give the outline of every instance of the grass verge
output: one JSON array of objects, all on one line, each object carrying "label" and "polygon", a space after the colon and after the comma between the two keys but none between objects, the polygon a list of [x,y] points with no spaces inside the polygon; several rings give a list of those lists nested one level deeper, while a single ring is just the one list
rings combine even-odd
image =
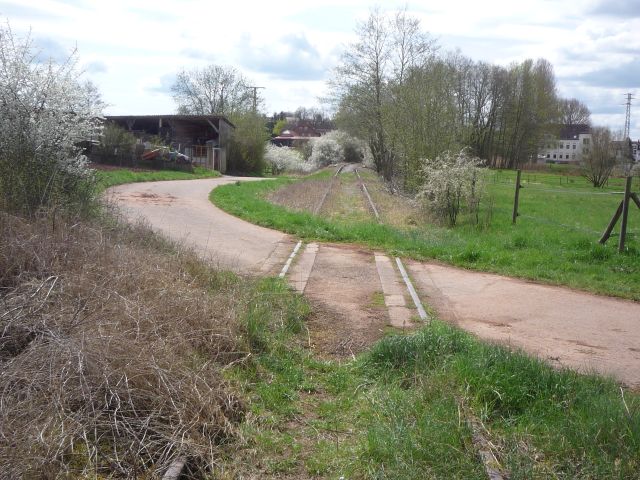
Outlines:
[{"label": "grass verge", "polygon": [[556,371],[542,362],[501,347],[483,344],[464,332],[436,320],[415,334],[387,336],[355,361],[343,364],[316,359],[304,345],[304,335],[291,342],[292,332],[279,331],[277,340],[245,364],[231,369],[228,376],[250,400],[250,411],[241,427],[244,443],[229,453],[220,468],[230,477],[289,478],[412,479],[436,478],[483,479],[487,476],[477,454],[468,420],[471,414],[485,426],[495,456],[512,479],[549,478],[632,478],[640,466],[640,402],[638,396],[621,390],[613,381],[568,371]]},{"label": "grass verge", "polygon": [[189,180],[207,178],[215,178],[221,176],[218,171],[206,169],[202,167],[194,167],[193,173],[181,171],[164,170],[152,171],[137,171],[126,169],[100,170],[96,172],[98,191],[103,191],[110,187],[128,183],[157,181],[174,180]]},{"label": "grass verge", "polygon": [[[592,292],[636,300],[640,300],[640,251],[635,230],[640,223],[640,212],[630,211],[630,224],[634,225],[626,253],[618,254],[614,239],[604,246],[597,243],[600,225],[605,225],[620,199],[614,195],[581,195],[590,191],[570,183],[561,193],[547,192],[550,188],[536,188],[543,174],[536,174],[521,195],[521,210],[523,217],[513,226],[507,206],[513,197],[510,174],[501,174],[499,181],[490,184],[490,194],[484,215],[491,216],[490,225],[478,226],[464,223],[453,229],[431,224],[409,228],[400,228],[368,221],[361,222],[340,220],[287,209],[264,200],[270,193],[299,180],[281,178],[271,181],[222,186],[211,192],[210,199],[218,206],[228,212],[254,223],[296,235],[307,240],[314,240],[358,243],[385,250],[392,254],[418,259],[434,259],[465,268],[487,271],[549,283],[568,286]],[[549,176],[542,179],[551,183],[555,179]],[[545,223],[544,218],[554,218],[558,220]]]}]

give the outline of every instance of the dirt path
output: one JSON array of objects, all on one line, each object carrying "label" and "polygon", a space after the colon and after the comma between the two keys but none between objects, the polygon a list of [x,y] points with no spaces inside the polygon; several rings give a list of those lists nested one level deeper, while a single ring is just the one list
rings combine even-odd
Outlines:
[{"label": "dirt path", "polygon": [[[424,301],[437,311],[440,317],[453,322],[482,338],[515,346],[559,365],[613,376],[631,387],[640,388],[640,304],[627,301],[591,295],[564,288],[539,285],[514,279],[427,263],[409,262],[408,268]],[[214,207],[208,200],[209,191],[216,186],[236,181],[232,176],[219,179],[164,182],[120,186],[110,190],[114,200],[125,208],[129,218],[145,217],[154,228],[174,239],[192,244],[226,268],[257,274],[277,274],[295,244],[287,235],[249,224]],[[323,351],[341,356],[355,353],[382,336],[391,321],[385,303],[395,295],[384,295],[374,253],[347,246],[319,245],[313,260],[306,259],[299,265],[308,265],[311,272],[301,273],[295,261],[289,275],[292,285],[302,289],[317,307],[317,313],[311,321],[312,341]]]},{"label": "dirt path", "polygon": [[[312,343],[318,351],[331,356],[341,357],[352,356],[360,352],[384,335],[386,329],[391,323],[387,308],[382,300],[382,286],[371,252],[338,245],[320,245],[314,264],[304,290],[304,294],[316,307],[310,326]],[[294,266],[290,277],[294,282],[298,273]]]}]

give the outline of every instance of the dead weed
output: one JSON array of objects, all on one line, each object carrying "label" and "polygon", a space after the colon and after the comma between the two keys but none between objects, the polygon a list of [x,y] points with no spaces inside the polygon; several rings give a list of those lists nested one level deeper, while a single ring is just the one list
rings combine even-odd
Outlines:
[{"label": "dead weed", "polygon": [[251,293],[250,281],[206,268],[193,254],[168,244],[143,227],[60,222],[45,214],[34,221],[0,213],[0,478],[57,478],[61,475],[102,475],[132,478],[145,471],[161,472],[176,456],[188,456],[191,470],[205,472],[215,465],[219,446],[233,438],[245,408],[223,377],[223,368],[248,356],[248,346],[243,343],[239,321]]}]

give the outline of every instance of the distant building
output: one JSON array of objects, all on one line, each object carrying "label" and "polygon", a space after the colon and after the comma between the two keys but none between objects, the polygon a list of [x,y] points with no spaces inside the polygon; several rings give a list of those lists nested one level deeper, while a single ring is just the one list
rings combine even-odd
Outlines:
[{"label": "distant building", "polygon": [[307,120],[295,120],[291,121],[287,118],[288,123],[287,124],[279,135],[271,139],[272,143],[279,146],[293,146],[295,143],[306,142],[310,139],[320,137],[324,132],[319,129],[315,128],[312,122]]},{"label": "distant building", "polygon": [[589,124],[578,124],[576,125],[565,125],[560,127],[558,136],[547,135],[544,139],[539,151],[538,158],[538,163],[577,164],[581,163],[584,155],[588,154],[591,146],[591,136]]},{"label": "distant building", "polygon": [[640,162],[640,140],[635,140],[637,141],[632,141],[632,153],[633,161],[636,163]]},{"label": "distant building", "polygon": [[615,153],[616,161],[621,164],[628,164],[633,163],[635,159],[633,151],[633,142],[628,138],[621,140],[617,140],[612,142]]}]

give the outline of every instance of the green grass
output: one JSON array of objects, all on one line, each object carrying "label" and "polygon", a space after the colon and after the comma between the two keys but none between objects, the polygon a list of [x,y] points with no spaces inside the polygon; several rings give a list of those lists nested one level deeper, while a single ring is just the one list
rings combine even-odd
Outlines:
[{"label": "green grass", "polygon": [[[487,345],[456,328],[435,320],[413,335],[389,335],[351,363],[319,360],[308,350],[304,319],[309,311],[301,297],[291,292],[278,280],[265,280],[262,285],[265,303],[257,303],[246,319],[246,330],[259,338],[247,360],[228,370],[228,378],[249,400],[249,410],[242,427],[245,446],[229,450],[220,468],[230,477],[295,478],[413,479],[436,478],[482,479],[487,477],[478,458],[467,419],[472,415],[484,423],[500,463],[513,479],[548,478],[633,478],[640,467],[640,398],[629,392],[623,393],[613,381],[566,370],[557,371],[542,362],[501,347]],[[276,318],[271,311],[285,312],[284,318]],[[259,328],[249,325],[260,321]]]},{"label": "green grass", "polygon": [[[640,300],[640,211],[632,204],[629,217],[630,233],[625,254],[617,254],[617,237],[612,237],[604,247],[597,242],[622,196],[599,194],[621,190],[622,179],[613,179],[606,189],[592,189],[583,178],[541,173],[524,174],[520,202],[520,216],[516,225],[511,224],[511,211],[513,199],[514,172],[499,172],[489,171],[487,175],[488,194],[480,212],[480,225],[476,225],[463,215],[457,228],[448,228],[431,223],[411,228],[399,228],[368,221],[357,222],[300,212],[293,212],[264,200],[268,192],[300,179],[280,178],[276,180],[219,187],[211,193],[211,200],[226,211],[257,224],[291,233],[304,239],[358,243],[385,250],[392,254],[419,259],[435,259],[461,267],[492,272],[554,284],[564,285],[596,293]],[[634,181],[634,190],[640,190]]]},{"label": "green grass", "polygon": [[194,167],[194,173],[179,171],[168,170],[148,171],[135,171],[127,169],[104,170],[100,170],[96,172],[98,190],[103,191],[109,187],[128,183],[173,180],[188,180],[206,178],[215,178],[220,176],[220,172],[200,167]]}]

